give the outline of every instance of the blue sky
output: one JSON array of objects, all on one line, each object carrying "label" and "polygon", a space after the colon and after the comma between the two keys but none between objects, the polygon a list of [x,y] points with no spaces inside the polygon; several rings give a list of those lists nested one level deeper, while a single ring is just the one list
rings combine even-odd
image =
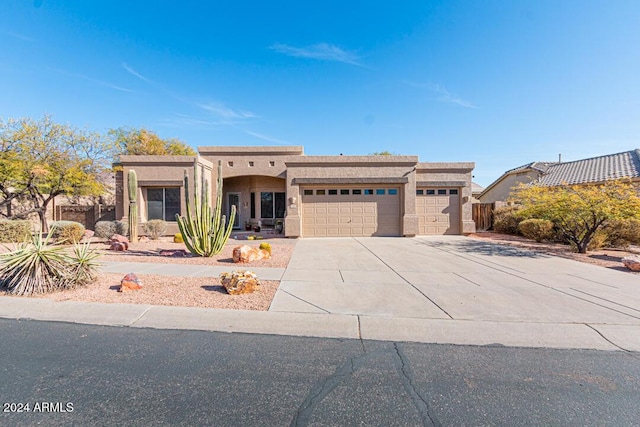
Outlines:
[{"label": "blue sky", "polygon": [[122,126],[145,127],[164,137],[176,137],[195,147],[211,145],[303,145],[307,155],[356,155],[388,150],[398,154],[420,155],[421,161],[476,161],[475,181],[485,187],[507,169],[535,160],[577,159],[640,148],[640,1],[609,0],[461,1],[232,1],[4,0],[0,4],[0,118],[39,117],[48,112],[57,121],[101,132]]}]

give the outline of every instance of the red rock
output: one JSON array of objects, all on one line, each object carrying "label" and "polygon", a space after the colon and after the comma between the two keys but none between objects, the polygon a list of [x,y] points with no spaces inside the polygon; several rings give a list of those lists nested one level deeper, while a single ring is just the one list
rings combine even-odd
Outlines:
[{"label": "red rock", "polygon": [[111,245],[109,249],[115,251],[124,251],[128,250],[128,244],[124,242],[110,242]]},{"label": "red rock", "polygon": [[95,234],[94,231],[90,230],[85,230],[83,238],[87,240],[92,238],[94,235]]},{"label": "red rock", "polygon": [[118,292],[123,292],[129,290],[138,290],[142,288],[142,281],[134,273],[130,273],[126,275],[121,281],[120,286]]},{"label": "red rock", "polygon": [[636,255],[630,255],[628,256],[623,258],[622,261],[625,266],[629,269],[633,271],[640,271],[640,256]]},{"label": "red rock", "polygon": [[117,242],[129,244],[130,243],[129,239],[124,236],[118,234],[114,234],[110,239],[111,242]]},{"label": "red rock", "polygon": [[267,259],[271,258],[271,254],[266,250],[261,249],[257,248],[253,248],[247,245],[243,245],[234,248],[232,257],[234,263],[246,263],[262,259]]}]

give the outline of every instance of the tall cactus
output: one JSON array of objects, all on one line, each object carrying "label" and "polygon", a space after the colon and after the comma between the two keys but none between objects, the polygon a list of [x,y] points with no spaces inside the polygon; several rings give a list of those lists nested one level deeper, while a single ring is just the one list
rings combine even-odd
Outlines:
[{"label": "tall cactus", "polygon": [[230,235],[232,230],[236,212],[235,206],[231,207],[229,222],[226,222],[226,216],[222,214],[222,191],[223,187],[222,176],[222,162],[218,160],[218,168],[216,206],[212,211],[209,201],[209,184],[202,173],[198,182],[198,167],[197,158],[194,162],[194,182],[193,207],[190,198],[188,176],[186,170],[184,176],[184,186],[186,206],[186,217],[177,214],[176,219],[186,247],[194,255],[209,257],[221,252]]},{"label": "tall cactus", "polygon": [[137,175],[135,170],[129,170],[127,183],[128,183],[129,210],[128,213],[128,224],[129,240],[132,242],[137,242],[138,238],[138,217],[137,194]]}]

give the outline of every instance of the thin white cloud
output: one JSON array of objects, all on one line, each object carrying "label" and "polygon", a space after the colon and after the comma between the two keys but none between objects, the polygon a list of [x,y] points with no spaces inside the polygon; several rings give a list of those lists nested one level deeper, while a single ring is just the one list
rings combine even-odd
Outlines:
[{"label": "thin white cloud", "polygon": [[152,81],[139,73],[131,67],[128,64],[123,62],[122,67],[128,72],[134,76],[148,83],[152,83]]},{"label": "thin white cloud", "polygon": [[206,104],[199,104],[198,106],[202,109],[218,117],[226,119],[247,119],[259,117],[251,112],[240,110],[236,110],[219,103],[208,103]]},{"label": "thin white cloud", "polygon": [[176,127],[185,127],[189,128],[197,126],[200,127],[206,127],[227,126],[233,124],[235,124],[226,120],[208,120],[183,114],[176,113],[174,117],[169,118],[161,120],[160,123],[167,126]]},{"label": "thin white cloud", "polygon": [[254,137],[270,142],[284,145],[288,145],[290,143],[289,142],[262,134],[246,130],[244,130],[245,133]]},{"label": "thin white cloud", "polygon": [[308,58],[318,60],[340,62],[353,65],[362,66],[359,62],[359,58],[355,53],[344,50],[337,46],[326,43],[320,43],[304,47],[296,47],[280,43],[275,43],[268,48],[272,50],[290,56],[302,58]]},{"label": "thin white cloud", "polygon": [[473,109],[478,109],[478,107],[471,102],[460,97],[448,91],[443,85],[430,83],[426,83],[404,82],[411,86],[426,89],[431,92],[437,95],[435,99],[442,102],[459,106],[466,108]]},{"label": "thin white cloud", "polygon": [[2,33],[10,37],[21,40],[30,42],[34,42],[36,40],[31,37],[27,36],[23,34],[10,31],[3,31]]},{"label": "thin white cloud", "polygon": [[54,70],[59,73],[70,77],[82,79],[101,86],[120,91],[130,93],[134,93],[135,91],[112,83],[90,77],[82,74],[72,73],[62,70]]}]

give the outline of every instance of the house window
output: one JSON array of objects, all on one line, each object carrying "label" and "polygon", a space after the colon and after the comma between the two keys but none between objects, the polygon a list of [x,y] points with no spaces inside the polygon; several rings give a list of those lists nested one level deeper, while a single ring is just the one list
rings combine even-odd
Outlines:
[{"label": "house window", "polygon": [[275,162],[273,161],[269,161],[269,165],[270,167],[274,167],[275,166]]},{"label": "house window", "polygon": [[180,214],[180,187],[168,187],[166,188],[147,188],[147,220],[158,219],[168,221],[175,221],[176,214]]},{"label": "house window", "polygon": [[263,219],[284,218],[286,208],[285,199],[285,192],[261,192],[261,218]]},{"label": "house window", "polygon": [[255,196],[255,192],[251,192],[250,195],[250,216],[253,220],[256,216],[255,213],[256,207]]},{"label": "house window", "polygon": [[253,161],[249,161],[248,163],[249,167],[254,167],[254,163]]},{"label": "house window", "polygon": [[233,167],[234,165],[233,161],[228,161],[228,165],[229,167]]}]

